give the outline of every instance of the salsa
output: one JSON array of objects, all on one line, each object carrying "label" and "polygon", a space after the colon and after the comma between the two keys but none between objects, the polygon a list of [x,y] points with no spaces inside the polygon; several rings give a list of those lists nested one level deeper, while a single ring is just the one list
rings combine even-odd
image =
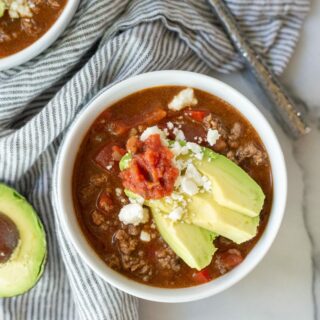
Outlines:
[{"label": "salsa", "polygon": [[173,191],[174,184],[179,174],[178,169],[172,165],[173,154],[167,147],[162,145],[159,135],[152,135],[145,141],[141,143],[135,135],[128,140],[127,149],[134,153],[133,159],[129,168],[120,173],[120,177],[122,180],[124,187],[140,195],[146,199],[160,199],[171,194]]},{"label": "salsa", "polygon": [[[271,168],[265,148],[254,128],[239,112],[226,102],[208,93],[194,89],[197,102],[180,110],[173,110],[167,107],[173,99],[184,87],[166,86],[149,88],[133,94],[121,100],[105,110],[94,122],[81,145],[76,160],[73,175],[73,199],[78,220],[85,236],[92,247],[100,257],[109,267],[134,280],[153,286],[171,288],[189,287],[210,281],[226,273],[242,262],[246,256],[254,246],[265,229],[271,209],[273,188]],[[149,221],[139,224],[125,224],[119,218],[119,213],[123,207],[130,203],[124,188],[132,190],[146,199],[158,199],[171,193],[179,173],[172,164],[172,153],[161,141],[161,135],[157,134],[150,135],[146,140],[142,137],[147,128],[155,126],[167,133],[168,140],[174,140],[176,136],[182,132],[186,141],[193,142],[222,154],[243,168],[261,187],[265,195],[265,199],[256,236],[248,241],[238,244],[222,236],[215,237],[214,244],[217,249],[210,264],[200,271],[189,267],[170,247],[160,235],[148,207],[144,207],[144,211],[149,211]],[[128,150],[133,155],[130,165],[127,169],[120,171],[118,162]],[[213,129],[219,131],[219,138],[212,144],[208,138],[208,131]]]},{"label": "salsa", "polygon": [[[15,7],[20,6],[20,10],[12,11],[14,10],[6,10],[1,18],[1,15],[0,16],[0,58],[3,58],[18,52],[29,46],[39,39],[42,35],[46,33],[60,15],[67,1],[68,0],[30,0],[21,2],[24,4],[15,5]],[[10,5],[18,0],[0,0],[0,2],[7,3]]]}]

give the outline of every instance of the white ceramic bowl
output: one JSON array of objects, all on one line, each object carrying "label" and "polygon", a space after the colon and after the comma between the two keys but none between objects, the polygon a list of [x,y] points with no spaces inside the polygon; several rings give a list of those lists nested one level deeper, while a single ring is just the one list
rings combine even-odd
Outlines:
[{"label": "white ceramic bowl", "polygon": [[[138,75],[128,79],[100,92],[79,114],[71,126],[61,146],[55,167],[53,186],[53,192],[54,202],[60,218],[64,231],[84,261],[102,278],[114,286],[132,295],[149,300],[164,302],[185,302],[204,298],[221,292],[234,284],[244,277],[254,268],[267,252],[277,233],[285,210],[287,187],[286,169],[283,155],[276,136],[265,118],[251,102],[241,94],[229,86],[213,78],[200,74],[182,71],[160,71]],[[274,187],[273,204],[268,224],[261,238],[243,262],[231,271],[215,280],[205,284],[189,288],[175,289],[166,289],[153,287],[138,283],[125,277],[108,267],[93,250],[83,235],[76,218],[71,195],[71,178],[76,155],[82,140],[94,121],[101,112],[119,100],[137,91],[150,87],[170,85],[188,86],[203,90],[224,99],[241,112],[257,130],[268,152],[272,168]]]},{"label": "white ceramic bowl", "polygon": [[80,0],[68,0],[63,10],[58,18],[46,33],[40,37],[37,41],[32,44],[24,49],[16,53],[4,58],[0,58],[0,71],[15,67],[26,62],[30,60],[38,55],[50,46],[62,33],[64,31],[71,20],[78,6]]}]

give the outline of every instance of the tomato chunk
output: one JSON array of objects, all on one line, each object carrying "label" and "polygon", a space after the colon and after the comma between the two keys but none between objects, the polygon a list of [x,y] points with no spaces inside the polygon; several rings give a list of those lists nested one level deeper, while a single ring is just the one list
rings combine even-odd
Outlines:
[{"label": "tomato chunk", "polygon": [[[172,162],[173,158],[173,154],[167,147],[162,144],[159,134],[155,134],[148,137],[148,139],[144,142],[136,140],[137,144],[137,151],[133,156],[130,167],[120,173],[120,177],[124,187],[141,196],[146,199],[158,199],[169,195],[173,192],[174,184],[179,174],[179,172]],[[130,148],[136,147],[130,143]]]},{"label": "tomato chunk", "polygon": [[101,148],[100,150],[95,157],[95,162],[100,166],[105,169],[110,163],[113,159],[112,158],[112,146],[109,144],[108,144]]},{"label": "tomato chunk", "polygon": [[212,276],[210,275],[209,270],[210,269],[206,268],[198,272],[193,273],[193,275],[192,276],[195,281],[199,283],[204,283],[208,282],[212,280]]},{"label": "tomato chunk", "polygon": [[193,110],[187,109],[189,110],[185,110],[185,114],[192,119],[200,122],[203,121],[203,120],[208,113],[207,111],[197,110]]}]

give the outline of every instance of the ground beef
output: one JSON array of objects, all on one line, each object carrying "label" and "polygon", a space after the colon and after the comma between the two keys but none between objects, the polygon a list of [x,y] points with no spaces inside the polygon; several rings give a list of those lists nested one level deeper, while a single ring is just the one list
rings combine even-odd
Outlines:
[{"label": "ground beef", "polygon": [[128,227],[128,231],[129,235],[131,235],[136,236],[140,234],[140,228],[139,226],[135,226],[131,224],[129,224]]},{"label": "ground beef", "polygon": [[103,173],[101,174],[96,174],[90,177],[90,184],[91,184],[95,186],[100,187],[104,185],[108,182],[108,175]]},{"label": "ground beef", "polygon": [[249,143],[247,144],[239,147],[236,152],[236,156],[237,160],[241,163],[244,160],[250,157],[255,165],[260,165],[266,162],[267,156],[266,152],[265,152],[260,149],[253,143]]},{"label": "ground beef", "polygon": [[[144,252],[141,250],[136,253],[138,244],[138,239],[130,235],[123,230],[118,230],[115,234],[115,238],[118,244],[120,250],[122,267],[126,270],[132,272],[144,281],[148,281],[152,275],[152,267],[144,258]],[[131,233],[137,233],[138,228],[133,226],[129,229]]]},{"label": "ground beef", "polygon": [[176,272],[180,270],[181,266],[180,260],[178,256],[168,247],[165,247],[161,249],[156,251],[155,254],[158,263],[161,268],[166,269],[172,270]]},{"label": "ground beef", "polygon": [[96,210],[94,210],[91,215],[93,223],[98,226],[99,226],[103,223],[105,222],[105,218],[104,215],[100,212]]},{"label": "ground beef", "polygon": [[109,267],[115,270],[119,270],[121,267],[121,263],[119,257],[115,254],[112,254],[108,255],[105,259],[105,260]]},{"label": "ground beef", "polygon": [[243,127],[241,123],[239,122],[235,122],[232,128],[231,127],[230,133],[228,136],[228,143],[230,147],[234,148],[238,148],[239,146],[239,140],[241,137],[243,133]]},{"label": "ground beef", "polygon": [[120,251],[125,254],[129,254],[133,252],[137,247],[138,243],[138,239],[131,237],[123,230],[119,230],[115,233],[114,237],[118,244]]},{"label": "ground beef", "polygon": [[203,119],[203,122],[206,128],[209,129],[216,129],[223,138],[226,138],[228,134],[228,132],[227,130],[220,119],[221,118],[219,118],[211,113]]}]

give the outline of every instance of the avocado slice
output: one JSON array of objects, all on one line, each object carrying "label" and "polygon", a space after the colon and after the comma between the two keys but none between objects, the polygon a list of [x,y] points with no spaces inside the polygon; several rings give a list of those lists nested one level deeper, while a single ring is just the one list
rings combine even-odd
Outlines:
[{"label": "avocado slice", "polygon": [[217,249],[214,247],[213,241],[216,236],[214,233],[204,229],[187,223],[169,220],[162,212],[155,209],[151,209],[154,220],[159,231],[162,237],[170,247],[189,267],[201,270],[210,264],[213,255]]},{"label": "avocado slice", "polygon": [[43,227],[36,213],[32,207],[23,196],[13,189],[3,184],[0,184],[0,297],[10,297],[21,294],[32,288],[42,275],[46,258],[46,241]]},{"label": "avocado slice", "polygon": [[3,0],[0,0],[0,18],[3,16],[6,9],[6,5]]},{"label": "avocado slice", "polygon": [[[259,222],[259,217],[249,217],[240,213],[221,206],[214,200],[211,194],[207,193],[199,193],[191,197],[184,197],[187,201],[186,214],[182,220],[187,223],[206,229],[229,239],[238,244],[242,243],[251,239],[256,235]],[[169,214],[173,209],[172,205],[168,203],[163,199],[158,200],[145,200],[144,204],[152,208],[160,211],[165,215]],[[136,196],[131,191],[125,190],[128,197],[134,198]]]},{"label": "avocado slice", "polygon": [[240,213],[221,206],[217,202],[213,200],[212,195],[207,193],[194,195],[188,205],[188,215],[186,220],[193,224],[207,229],[213,231],[222,236],[229,239],[238,244],[245,242],[251,239],[256,235],[259,222],[259,217],[249,217]]},{"label": "avocado slice", "polygon": [[215,201],[222,206],[251,217],[258,217],[261,211],[264,203],[265,196],[260,186],[239,166],[224,156],[216,153],[208,148],[204,148],[204,155],[202,160],[194,159],[193,163],[200,173],[208,177],[212,185],[212,195]]}]

